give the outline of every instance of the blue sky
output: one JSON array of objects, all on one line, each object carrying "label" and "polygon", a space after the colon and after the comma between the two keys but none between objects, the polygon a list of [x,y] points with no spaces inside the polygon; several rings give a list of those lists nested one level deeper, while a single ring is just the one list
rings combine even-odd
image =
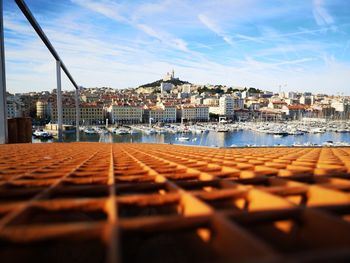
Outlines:
[{"label": "blue sky", "polygon": [[[244,87],[254,87],[268,90],[309,91],[321,93],[350,95],[350,1],[344,0],[198,0],[117,1],[105,0],[63,0],[59,1],[27,0],[28,5],[79,85],[87,87],[100,86],[110,86],[116,88],[133,87],[159,79],[168,71],[175,70],[175,74],[182,79],[198,84],[221,84]],[[11,92],[21,92],[47,90],[55,89],[55,62],[12,0],[4,0],[4,18],[7,80],[7,89]],[[64,89],[74,89],[65,78]]]}]

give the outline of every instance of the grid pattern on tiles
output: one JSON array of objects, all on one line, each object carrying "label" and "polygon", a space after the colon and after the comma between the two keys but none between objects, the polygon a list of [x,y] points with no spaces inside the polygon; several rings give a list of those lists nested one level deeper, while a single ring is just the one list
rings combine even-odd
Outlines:
[{"label": "grid pattern on tiles", "polygon": [[350,262],[350,148],[265,148],[225,149],[149,144],[120,144],[72,143],[68,144],[45,144],[0,145],[0,262],[193,262],[323,262]]}]

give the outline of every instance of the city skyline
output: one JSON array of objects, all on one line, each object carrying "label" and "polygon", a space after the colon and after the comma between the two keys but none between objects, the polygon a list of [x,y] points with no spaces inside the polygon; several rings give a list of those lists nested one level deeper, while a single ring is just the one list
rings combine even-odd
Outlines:
[{"label": "city skyline", "polygon": [[[173,68],[180,78],[196,84],[222,84],[232,86],[252,87],[277,92],[280,86],[282,91],[309,91],[314,93],[339,94],[350,95],[350,20],[349,16],[350,4],[340,0],[332,1],[253,1],[202,1],[172,1],[105,1],[76,0],[47,3],[41,0],[26,0],[27,3],[76,80],[81,86],[110,86],[114,88],[135,87],[161,78],[163,74]],[[55,87],[55,64],[50,55],[12,1],[5,0],[4,17],[7,79],[7,88],[9,92],[21,92],[49,90]],[[65,80],[64,88],[73,89]]]}]

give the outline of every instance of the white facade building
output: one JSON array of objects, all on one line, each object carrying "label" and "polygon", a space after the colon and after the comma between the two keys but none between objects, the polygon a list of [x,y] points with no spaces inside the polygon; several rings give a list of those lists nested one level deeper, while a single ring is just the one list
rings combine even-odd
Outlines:
[{"label": "white facade building", "polygon": [[189,121],[208,121],[209,119],[209,108],[208,106],[200,105],[183,105],[181,109],[181,118],[182,118]]},{"label": "white facade building", "polygon": [[245,99],[246,97],[247,99],[249,95],[248,91],[244,91],[241,93],[241,97]]},{"label": "white facade building", "polygon": [[163,117],[165,122],[176,122],[176,107],[174,106],[163,106],[164,111],[164,115]]},{"label": "white facade building", "polygon": [[203,104],[203,97],[199,95],[194,95],[192,96],[191,97],[191,104],[197,104],[195,105],[199,104]]},{"label": "white facade building", "polygon": [[173,69],[171,73],[167,72],[167,74],[163,77],[163,81],[167,81],[171,80],[175,78],[174,69]]},{"label": "white facade building", "polygon": [[296,99],[297,97],[297,93],[295,92],[288,92],[288,98],[291,99]]},{"label": "white facade building", "polygon": [[220,113],[220,107],[218,106],[210,106],[209,109],[209,113],[215,114],[219,115]]},{"label": "white facade building", "polygon": [[205,98],[204,100],[203,98],[203,103],[204,105],[213,106],[218,106],[219,104],[219,99],[217,98]]},{"label": "white facade building", "polygon": [[36,102],[36,117],[41,119],[50,116],[51,112],[50,113],[50,108],[48,102],[39,100],[39,101]]},{"label": "white facade building", "polygon": [[314,103],[314,97],[312,96],[308,96],[302,95],[304,96],[301,96],[299,100],[300,104],[309,105],[313,105]]},{"label": "white facade building", "polygon": [[244,107],[244,99],[242,99],[238,97],[234,97],[233,100],[233,109],[243,109]]},{"label": "white facade building", "polygon": [[[102,105],[92,104],[80,104],[79,108],[80,116],[80,120],[83,125],[85,125],[100,124],[104,122],[104,110]],[[67,124],[70,125],[75,124],[76,118],[76,109],[75,105],[70,104],[68,105],[63,105],[62,110],[63,124]],[[57,106],[54,104],[51,111],[51,122],[53,123],[57,123],[58,119],[58,115]]]},{"label": "white facade building", "polygon": [[143,111],[142,107],[137,106],[121,105],[111,105],[108,109],[108,110],[110,117],[110,121],[113,123],[123,122],[138,123],[142,122],[142,117]]},{"label": "white facade building", "polygon": [[218,114],[228,117],[232,117],[234,114],[234,101],[232,97],[233,96],[225,95],[221,97],[220,97],[219,101],[219,105],[220,113]]},{"label": "white facade building", "polygon": [[154,122],[162,122],[167,123],[172,122],[176,122],[176,107],[174,106],[167,106],[162,105],[158,106],[150,107],[147,109],[148,120],[151,119],[153,123]]},{"label": "white facade building", "polygon": [[182,87],[182,93],[191,93],[191,85],[189,84],[183,84]]},{"label": "white facade building", "polygon": [[344,112],[346,108],[346,103],[345,105],[344,101],[336,100],[334,101],[332,101],[331,106],[331,107],[336,108],[334,109],[338,112]]}]

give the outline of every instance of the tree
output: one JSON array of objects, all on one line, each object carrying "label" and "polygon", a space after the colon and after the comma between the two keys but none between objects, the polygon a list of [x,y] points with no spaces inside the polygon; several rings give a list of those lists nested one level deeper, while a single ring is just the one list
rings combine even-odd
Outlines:
[{"label": "tree", "polygon": [[210,113],[209,114],[209,119],[212,120],[217,121],[219,119],[219,115],[218,114]]},{"label": "tree", "polygon": [[262,93],[262,91],[258,89],[251,87],[248,89],[249,94],[250,93]]}]

